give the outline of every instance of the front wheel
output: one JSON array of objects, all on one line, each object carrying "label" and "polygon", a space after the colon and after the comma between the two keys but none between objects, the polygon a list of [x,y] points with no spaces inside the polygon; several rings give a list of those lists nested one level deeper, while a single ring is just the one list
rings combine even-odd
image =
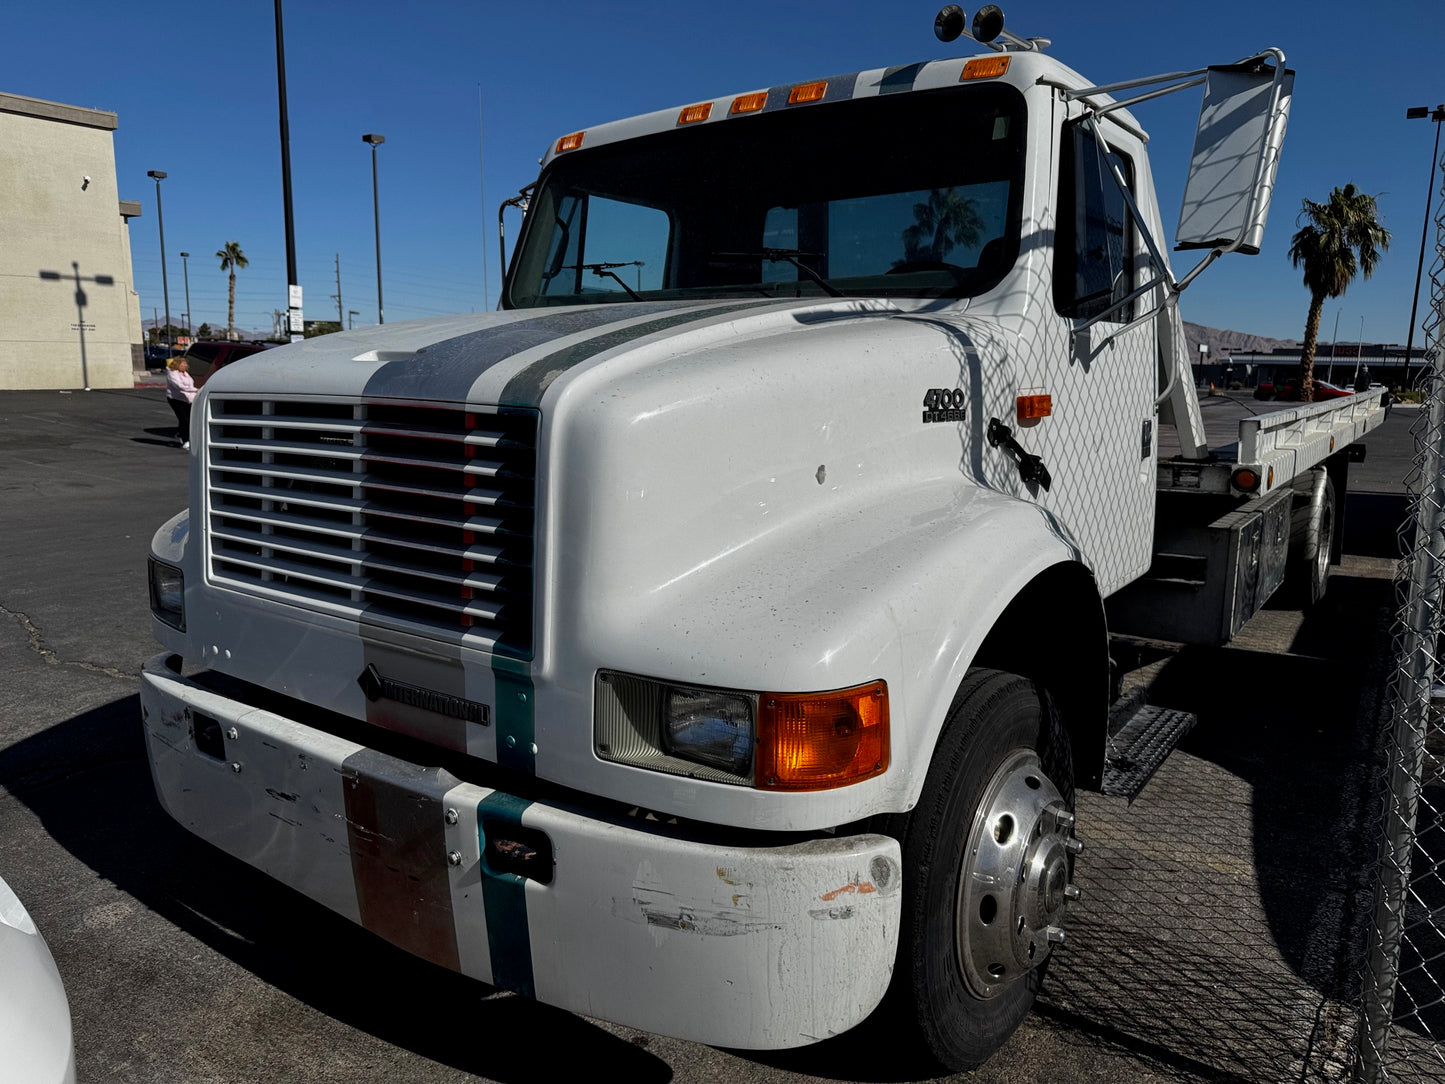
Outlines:
[{"label": "front wheel", "polygon": [[965,677],[946,722],[918,805],[909,816],[902,837],[905,878],[904,914],[894,992],[905,1017],[913,1021],[925,1049],[946,1069],[956,1071],[979,1065],[1002,1044],[1030,1012],[1053,947],[1062,941],[1066,903],[1079,895],[1070,882],[1074,855],[1083,847],[1072,833],[1074,797],[1072,762],[1067,734],[1048,693],[1028,679],[1000,671],[979,669]]}]

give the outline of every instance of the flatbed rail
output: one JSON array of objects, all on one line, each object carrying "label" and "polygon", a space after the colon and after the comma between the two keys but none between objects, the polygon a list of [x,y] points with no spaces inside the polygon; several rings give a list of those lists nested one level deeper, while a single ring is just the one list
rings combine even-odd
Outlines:
[{"label": "flatbed rail", "polygon": [[1255,496],[1265,496],[1381,425],[1385,417],[1384,390],[1378,388],[1339,399],[1273,410],[1238,419],[1238,441],[1213,449],[1209,460],[1192,460],[1177,456],[1167,458],[1162,446],[1158,466],[1159,490],[1249,495],[1232,485],[1234,472],[1245,467],[1255,472],[1261,481]]}]

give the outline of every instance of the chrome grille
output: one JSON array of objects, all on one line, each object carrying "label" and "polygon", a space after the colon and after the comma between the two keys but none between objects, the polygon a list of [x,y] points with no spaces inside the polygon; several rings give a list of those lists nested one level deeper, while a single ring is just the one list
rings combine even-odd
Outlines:
[{"label": "chrome grille", "polygon": [[209,400],[206,486],[211,580],[254,594],[348,610],[370,621],[473,642],[529,657],[532,643],[532,568],[537,416],[536,411],[388,401],[329,401],[215,396]]}]

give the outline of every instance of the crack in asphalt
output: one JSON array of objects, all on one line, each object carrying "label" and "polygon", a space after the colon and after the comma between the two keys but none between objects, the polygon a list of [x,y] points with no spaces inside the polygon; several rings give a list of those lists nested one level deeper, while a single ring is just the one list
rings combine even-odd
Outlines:
[{"label": "crack in asphalt", "polygon": [[0,615],[14,618],[27,635],[27,647],[38,655],[49,665],[77,668],[87,672],[99,674],[128,682],[139,678],[139,673],[82,661],[69,661],[62,659],[54,649],[48,646],[39,627],[23,612],[10,609],[0,603]]}]

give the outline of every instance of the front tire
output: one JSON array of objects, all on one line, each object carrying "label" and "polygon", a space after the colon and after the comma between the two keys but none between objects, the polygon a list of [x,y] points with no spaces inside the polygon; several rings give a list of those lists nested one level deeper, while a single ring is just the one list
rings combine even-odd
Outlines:
[{"label": "front tire", "polygon": [[924,1049],[946,1070],[958,1071],[979,1065],[1001,1046],[1030,1012],[1054,944],[1061,942],[1065,902],[1079,895],[1070,883],[1074,855],[1083,847],[1072,835],[1074,796],[1072,764],[1068,738],[1048,693],[1030,680],[1001,671],[977,669],[967,675],[950,710],[917,807],[908,817],[901,839],[905,882],[904,914],[894,992],[900,1016],[912,1024]]}]

